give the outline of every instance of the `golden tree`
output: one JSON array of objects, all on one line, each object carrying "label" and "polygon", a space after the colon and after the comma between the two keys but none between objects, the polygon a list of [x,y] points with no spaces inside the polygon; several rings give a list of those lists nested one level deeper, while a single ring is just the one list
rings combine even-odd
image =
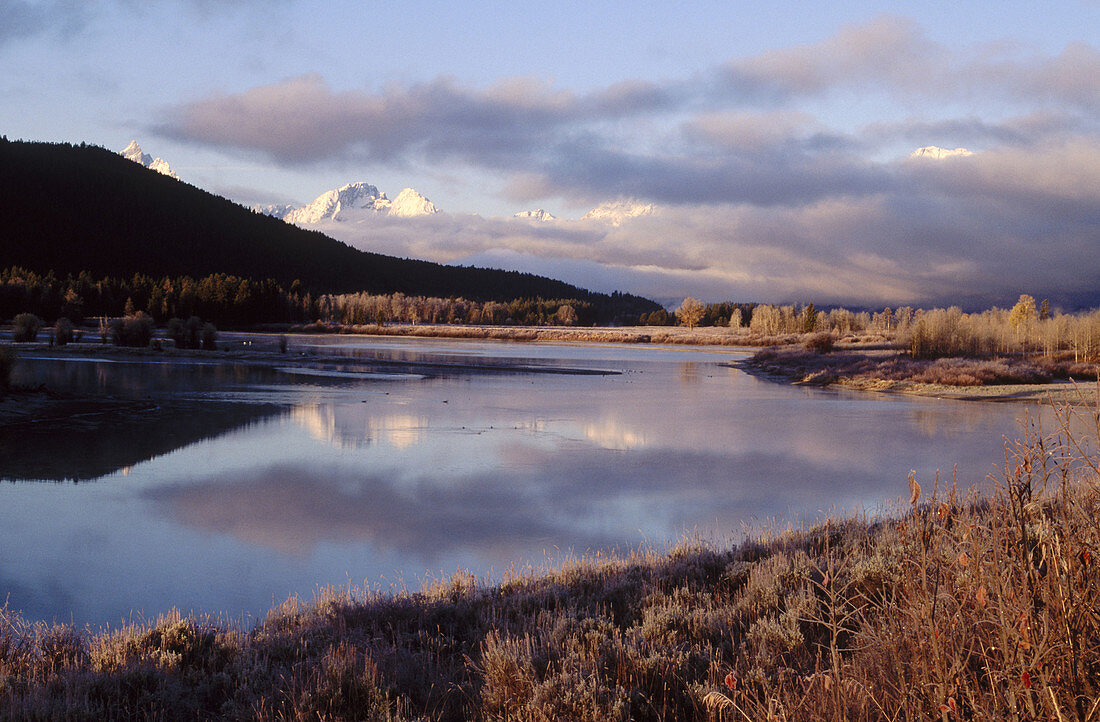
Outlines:
[{"label": "golden tree", "polygon": [[686,325],[689,329],[693,329],[704,317],[706,308],[702,302],[692,297],[686,297],[676,312],[677,317],[682,325]]},{"label": "golden tree", "polygon": [[1009,321],[1015,331],[1017,342],[1020,337],[1021,326],[1023,328],[1025,341],[1029,336],[1031,324],[1036,315],[1036,305],[1035,300],[1032,296],[1025,294],[1021,294],[1017,302],[1010,312],[1009,317]]}]

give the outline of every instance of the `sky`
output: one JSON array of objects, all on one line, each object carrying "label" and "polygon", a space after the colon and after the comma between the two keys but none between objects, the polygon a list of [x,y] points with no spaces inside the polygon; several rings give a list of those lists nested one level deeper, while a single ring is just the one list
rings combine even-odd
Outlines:
[{"label": "sky", "polygon": [[[680,298],[850,305],[1010,305],[1024,292],[1071,309],[1100,302],[1100,0],[1053,2],[782,2],[388,3],[227,0],[0,0],[0,133],[11,139],[87,142],[118,150],[136,138],[147,153],[166,159],[182,180],[243,203],[303,203],[351,181],[367,181],[392,196],[412,186],[445,212],[425,219],[393,219],[327,230],[356,247],[444,262],[500,266],[550,275],[598,290],[624,290],[671,303]],[[657,212],[613,226],[579,219],[590,207],[620,198],[653,205]],[[542,207],[562,219],[552,225],[517,221],[512,213]],[[908,157],[918,147],[934,145],[973,154],[937,159]]]}]

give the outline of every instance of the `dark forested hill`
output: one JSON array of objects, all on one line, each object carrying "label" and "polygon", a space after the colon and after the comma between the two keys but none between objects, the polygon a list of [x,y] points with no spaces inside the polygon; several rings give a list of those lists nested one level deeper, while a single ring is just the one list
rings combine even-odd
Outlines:
[{"label": "dark forested hill", "polygon": [[312,291],[333,293],[362,291],[492,300],[539,297],[589,299],[602,306],[612,301],[619,313],[640,313],[658,309],[655,303],[638,297],[595,294],[553,279],[515,272],[450,266],[359,251],[339,241],[251,211],[228,200],[147,169],[101,147],[0,140],[0,267],[18,266],[43,273],[51,271],[60,276],[86,271],[95,276],[127,277],[133,274],[202,277],[217,272],[261,280],[270,278],[289,286],[295,279]]}]

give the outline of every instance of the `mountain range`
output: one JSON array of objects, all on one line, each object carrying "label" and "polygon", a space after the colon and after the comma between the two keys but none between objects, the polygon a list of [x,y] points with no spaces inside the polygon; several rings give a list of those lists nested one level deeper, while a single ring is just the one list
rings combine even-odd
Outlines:
[{"label": "mountain range", "polygon": [[411,188],[405,188],[392,200],[374,186],[363,182],[354,182],[322,194],[306,206],[279,205],[253,206],[253,210],[302,226],[316,224],[324,220],[346,220],[363,214],[408,217],[431,215],[439,212],[432,202]]},{"label": "mountain range", "polygon": [[[392,200],[375,186],[363,181],[356,181],[323,193],[307,205],[297,206],[290,204],[254,204],[250,210],[303,227],[316,227],[327,221],[359,222],[373,217],[384,216],[408,218],[433,215],[441,212],[430,200],[412,188],[405,188]],[[630,199],[618,199],[600,204],[583,215],[580,220],[598,222],[617,227],[631,218],[657,213],[657,206]],[[179,178],[162,158],[153,158],[144,152],[136,140],[132,140],[120,153],[123,157],[174,178]],[[516,213],[512,218],[543,223],[549,223],[562,220],[548,211],[540,208]],[[929,148],[915,152],[914,156],[924,151],[933,149]],[[946,151],[935,149],[950,154],[960,151]]]},{"label": "mountain range", "polygon": [[[430,200],[412,188],[406,188],[391,200],[375,186],[363,181],[357,181],[323,193],[310,203],[300,207],[282,204],[254,205],[251,210],[303,227],[318,226],[328,221],[355,223],[381,216],[402,217],[408,218],[434,215],[441,212]],[[657,213],[657,206],[630,199],[621,199],[604,203],[587,212],[580,220],[597,222],[617,226],[632,218]],[[545,223],[557,222],[562,220],[546,210],[539,208],[513,214],[515,219]]]},{"label": "mountain range", "polygon": [[[392,200],[375,186],[363,181],[357,181],[323,193],[310,203],[300,207],[288,204],[257,204],[250,207],[253,211],[277,218],[302,227],[316,226],[327,221],[357,222],[379,216],[403,217],[408,218],[434,215],[441,212],[430,200],[412,188],[405,188]],[[631,199],[621,199],[604,203],[590,210],[582,217],[581,221],[594,221],[618,226],[629,219],[658,212],[655,204],[644,204]],[[561,221],[558,217],[542,208],[518,212],[512,216],[516,219],[544,223]]]},{"label": "mountain range", "polygon": [[[504,301],[523,298],[588,300],[611,320],[619,313],[649,312],[659,307],[649,300],[627,295],[594,293],[560,281],[528,273],[442,264],[358,250],[328,236],[268,217],[151,169],[139,147],[131,148],[133,160],[96,146],[10,141],[0,136],[0,198],[4,198],[5,220],[0,226],[0,265],[61,276],[89,273],[93,279],[129,278],[138,273],[156,278],[229,274],[257,280],[273,279],[289,287],[297,280],[304,291],[317,293],[372,292]],[[389,207],[417,208],[416,197],[399,195]],[[363,187],[364,197],[373,191]]]}]

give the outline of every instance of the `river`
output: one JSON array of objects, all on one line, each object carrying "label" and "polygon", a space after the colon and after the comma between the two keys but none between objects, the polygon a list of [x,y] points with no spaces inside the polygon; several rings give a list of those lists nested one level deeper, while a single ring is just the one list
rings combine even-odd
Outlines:
[{"label": "river", "polygon": [[[415,588],[460,569],[493,581],[512,568],[547,568],[569,557],[642,547],[664,548],[688,535],[730,543],[755,529],[805,523],[827,513],[878,512],[905,495],[910,469],[928,490],[938,470],[942,484],[985,485],[1004,453],[1004,438],[1019,435],[1019,420],[1033,404],[981,403],[804,388],[759,379],[732,366],[745,352],[728,349],[375,338],[291,336],[287,364],[195,362],[24,354],[14,372],[18,383],[44,383],[53,388],[149,399],[161,412],[116,423],[18,429],[0,434],[0,598],[29,618],[99,626],[155,617],[170,609],[217,615],[248,625],[292,594],[308,599],[323,587]],[[243,345],[264,337],[223,335],[223,344]]]}]

